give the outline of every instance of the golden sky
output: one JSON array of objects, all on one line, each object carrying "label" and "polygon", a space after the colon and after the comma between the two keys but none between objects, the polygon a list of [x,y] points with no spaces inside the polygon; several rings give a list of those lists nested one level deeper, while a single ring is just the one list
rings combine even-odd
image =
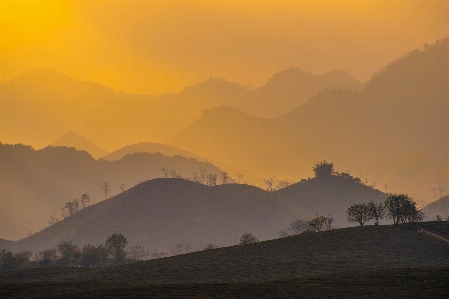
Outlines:
[{"label": "golden sky", "polygon": [[103,1],[1,1],[1,67],[0,82],[6,82],[24,71],[36,69],[53,69],[80,80],[91,80],[125,92],[155,94],[180,91],[183,87],[206,80],[210,76],[217,76],[255,87],[262,85],[277,71],[293,66],[318,74],[337,68],[346,70],[365,82],[377,70],[406,52],[449,35],[449,1],[399,1],[355,1]]}]

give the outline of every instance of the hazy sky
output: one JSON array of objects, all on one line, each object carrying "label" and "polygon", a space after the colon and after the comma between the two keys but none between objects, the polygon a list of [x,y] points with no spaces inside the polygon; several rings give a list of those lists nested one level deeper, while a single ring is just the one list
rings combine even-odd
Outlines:
[{"label": "hazy sky", "polygon": [[338,1],[94,1],[1,1],[1,82],[5,82],[24,71],[35,69],[51,69],[67,74],[76,79],[95,81],[126,92],[156,94],[180,91],[183,87],[205,80],[210,76],[218,76],[254,87],[264,84],[275,72],[293,66],[318,74],[337,68],[344,69],[365,82],[374,72],[405,52],[449,35],[449,1],[405,1]]}]

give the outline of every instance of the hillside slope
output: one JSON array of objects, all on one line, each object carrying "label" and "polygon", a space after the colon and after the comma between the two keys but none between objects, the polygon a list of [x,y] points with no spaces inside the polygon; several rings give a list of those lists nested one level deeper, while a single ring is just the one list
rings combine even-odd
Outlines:
[{"label": "hillside slope", "polygon": [[418,234],[414,226],[372,226],[341,229],[317,233],[311,233],[248,245],[209,250],[166,258],[100,269],[59,268],[26,270],[0,274],[0,283],[5,294],[24,297],[55,296],[66,294],[74,297],[88,294],[93,298],[118,295],[142,297],[152,295],[161,297],[174,296],[192,298],[262,297],[267,298],[371,298],[375,297],[388,298],[445,298],[449,293],[446,284],[449,273],[448,243],[424,234]]}]

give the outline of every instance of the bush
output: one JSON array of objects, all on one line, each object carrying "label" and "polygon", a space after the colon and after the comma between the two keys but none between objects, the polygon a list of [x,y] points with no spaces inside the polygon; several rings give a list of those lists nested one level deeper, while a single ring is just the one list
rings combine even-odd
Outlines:
[{"label": "bush", "polygon": [[254,243],[260,241],[251,233],[246,233],[242,235],[240,239],[240,245],[245,245]]}]

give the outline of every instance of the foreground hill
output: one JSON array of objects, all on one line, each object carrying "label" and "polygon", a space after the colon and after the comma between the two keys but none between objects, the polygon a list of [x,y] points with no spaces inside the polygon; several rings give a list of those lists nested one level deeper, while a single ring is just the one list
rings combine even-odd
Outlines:
[{"label": "foreground hill", "polygon": [[[86,152],[64,147],[49,147],[39,150],[23,145],[6,145],[0,143],[0,201],[1,205],[0,214],[0,237],[8,239],[19,239],[44,228],[51,214],[61,219],[61,210],[67,202],[79,199],[83,193],[90,195],[90,204],[95,203],[121,192],[119,186],[124,183],[128,189],[140,182],[164,176],[161,167],[174,169],[177,175],[190,176],[193,172],[203,168],[209,173],[221,174],[221,170],[207,162],[201,162],[195,159],[178,156],[174,157],[166,157],[161,154],[138,153],[124,157],[116,161],[95,160]],[[109,182],[109,189],[106,195],[99,182]]]},{"label": "foreground hill", "polygon": [[89,141],[81,136],[73,132],[70,132],[65,134],[52,144],[52,146],[60,146],[73,147],[78,150],[88,152],[93,158],[97,159],[106,155],[108,152],[98,147],[93,143]]},{"label": "foreground hill", "polygon": [[[29,297],[74,296],[88,296],[92,298],[125,296],[138,298],[146,296],[200,298],[214,297],[223,298],[250,298],[254,297],[279,298],[299,297],[304,298],[444,298],[449,296],[449,291],[446,286],[449,273],[448,243],[426,234],[418,234],[414,226],[368,226],[305,234],[243,246],[228,247],[102,269],[33,269],[0,274],[0,285],[7,296]],[[427,227],[433,227],[430,222]]]}]

